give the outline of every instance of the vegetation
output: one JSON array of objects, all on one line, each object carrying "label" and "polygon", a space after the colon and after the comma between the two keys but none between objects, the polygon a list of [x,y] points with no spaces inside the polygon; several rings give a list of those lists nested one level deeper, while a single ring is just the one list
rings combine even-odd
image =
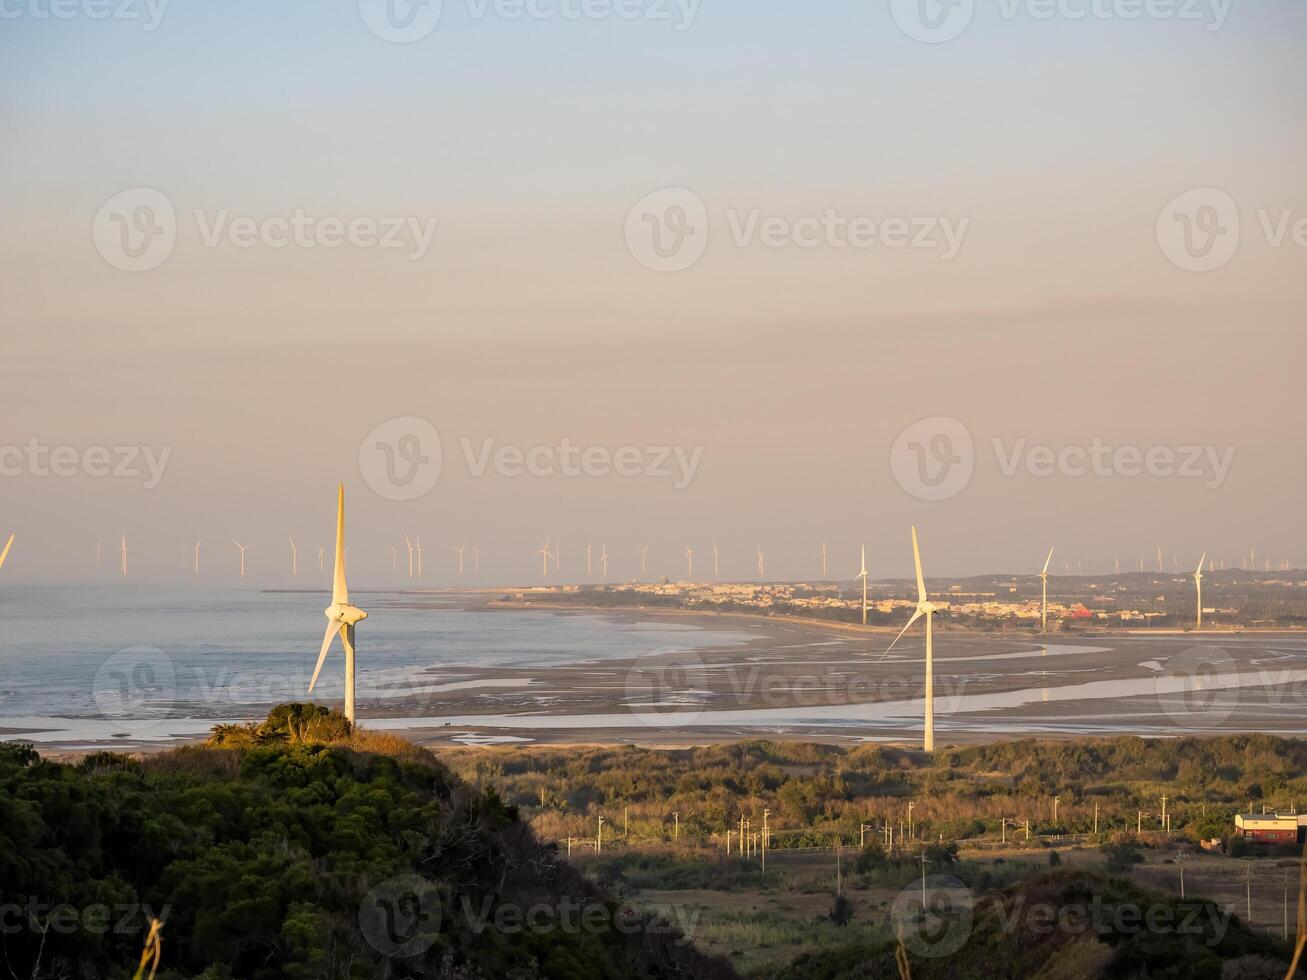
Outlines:
[{"label": "vegetation", "polygon": [[214,746],[183,748],[140,759],[98,752],[71,766],[42,759],[30,746],[0,744],[0,964],[14,977],[131,977],[155,916],[163,921],[161,978],[372,978],[376,977],[521,978],[731,977],[730,968],[699,954],[669,926],[614,899],[573,871],[552,847],[542,846],[492,788],[468,788],[427,752],[399,739],[352,732],[344,719],[304,705],[279,707],[260,727],[215,732]]},{"label": "vegetation", "polygon": [[879,746],[842,747],[761,741],[675,750],[636,748],[520,748],[446,752],[442,757],[471,783],[494,788],[507,802],[521,808],[543,839],[592,838],[600,815],[614,841],[648,842],[671,839],[679,814],[679,839],[725,846],[725,835],[747,817],[753,832],[761,831],[763,811],[769,809],[773,848],[862,843],[864,824],[907,831],[908,803],[913,802],[912,827],[916,838],[951,841],[999,836],[1006,817],[1008,838],[1025,841],[1024,822],[1030,821],[1032,845],[1039,834],[1092,834],[1096,815],[1101,838],[1134,839],[1136,829],[1159,831],[1163,795],[1172,833],[1194,841],[1228,837],[1235,812],[1263,805],[1287,807],[1307,798],[1307,742],[1259,735],[1148,741],[1130,737],[1069,742],[1021,741],[926,753]]}]

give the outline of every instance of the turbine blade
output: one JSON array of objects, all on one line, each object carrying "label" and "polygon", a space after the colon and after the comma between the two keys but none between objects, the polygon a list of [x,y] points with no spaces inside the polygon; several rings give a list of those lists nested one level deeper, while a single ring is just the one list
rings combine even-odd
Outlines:
[{"label": "turbine blade", "polygon": [[925,614],[921,609],[917,609],[913,615],[900,633],[882,655],[881,661],[887,656],[911,627]]},{"label": "turbine blade", "polygon": [[[1199,562],[1196,574],[1202,574],[1204,566],[1206,562],[1206,554],[1205,552]],[[2,565],[4,557],[0,556],[0,565]]]},{"label": "turbine blade", "polygon": [[2,568],[6,560],[15,537],[15,536],[12,532],[2,552],[0,552],[0,568]]},{"label": "turbine blade", "polygon": [[333,604],[345,604],[349,602],[346,580],[344,532],[344,491],[343,482],[338,485],[338,509],[336,539],[336,547],[333,590]]},{"label": "turbine blade", "polygon": [[1054,551],[1051,547],[1048,556],[1042,574],[1046,575],[1048,571]]},{"label": "turbine blade", "polygon": [[916,578],[919,595],[919,603],[925,603],[928,599],[925,587],[918,544],[917,534],[917,530],[914,525],[912,530],[914,557],[916,573]]},{"label": "turbine blade", "polygon": [[328,625],[315,670],[308,689],[309,694],[313,691],[335,635],[342,630],[343,624],[332,622]]}]

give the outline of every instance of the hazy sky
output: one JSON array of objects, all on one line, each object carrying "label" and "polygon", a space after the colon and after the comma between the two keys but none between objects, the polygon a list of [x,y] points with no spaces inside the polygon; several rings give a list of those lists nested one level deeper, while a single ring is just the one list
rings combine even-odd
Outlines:
[{"label": "hazy sky", "polygon": [[[930,572],[1037,571],[1050,543],[1063,561],[1103,571],[1162,549],[1192,567],[1203,549],[1235,563],[1245,551],[1307,563],[1302,521],[1305,356],[1307,7],[1300,0],[1154,1],[1155,16],[1129,17],[1136,0],[982,0],[959,37],[934,44],[910,37],[914,4],[878,0],[784,3],[767,0],[539,0],[519,19],[510,0],[448,0],[429,35],[396,44],[378,36],[434,9],[384,11],[378,2],[72,0],[53,18],[49,0],[0,2],[0,537],[19,534],[3,578],[17,582],[90,578],[101,538],[107,576],[117,535],[128,534],[135,575],[177,576],[183,547],[203,537],[206,576],[235,575],[233,536],[250,543],[250,584],[286,584],[292,533],[305,569],[330,537],[335,481],[349,488],[352,569],[362,585],[390,582],[390,544],[421,535],[429,584],[455,581],[455,544],[480,545],[484,582],[531,582],[545,535],[562,541],[565,578],[583,571],[585,542],[608,546],[613,580],[638,572],[637,547],[650,545],[650,573],[683,573],[688,544],[703,572],[716,537],[726,578],[752,574],[759,544],[771,578],[815,575],[820,540],[829,541],[832,577],[852,578],[863,539],[876,576],[907,574],[914,521]],[[417,501],[387,488],[372,430],[406,416],[432,422],[443,447],[439,482]],[[486,450],[556,446],[563,440],[624,460],[642,475],[533,475],[479,461]],[[118,467],[147,469],[111,447],[169,452],[161,476],[99,476],[101,445]],[[31,444],[77,450],[62,477],[32,463]],[[401,247],[331,242],[361,218]],[[680,271],[654,271],[653,222],[673,249]],[[388,430],[399,474],[415,446],[404,423]],[[1136,476],[1129,450],[1178,453]],[[698,463],[682,480],[659,446]],[[313,228],[297,243],[280,222],[298,216]],[[1076,450],[1109,450],[1098,473]],[[632,19],[562,16],[623,8]],[[632,208],[664,187],[654,215]],[[850,222],[875,241],[851,243]]]}]

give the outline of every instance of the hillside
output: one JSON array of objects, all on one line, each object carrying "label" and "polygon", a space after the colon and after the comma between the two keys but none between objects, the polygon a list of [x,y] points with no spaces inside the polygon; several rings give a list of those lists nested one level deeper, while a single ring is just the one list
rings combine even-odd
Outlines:
[{"label": "hillside", "polygon": [[299,705],[281,708],[262,726],[223,731],[211,746],[178,749],[140,760],[99,752],[72,766],[44,760],[28,746],[0,744],[0,959],[7,975],[30,977],[131,977],[152,916],[164,920],[161,978],[362,978],[415,976],[491,980],[550,978],[731,978],[731,969],[698,953],[673,927],[611,898],[572,870],[553,847],[543,846],[493,791],[473,791],[426,752],[399,739],[349,733],[342,720]]}]

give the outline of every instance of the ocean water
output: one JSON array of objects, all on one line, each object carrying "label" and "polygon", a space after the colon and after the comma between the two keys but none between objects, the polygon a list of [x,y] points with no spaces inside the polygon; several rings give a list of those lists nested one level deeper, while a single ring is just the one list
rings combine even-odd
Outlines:
[{"label": "ocean water", "polygon": [[[196,587],[146,587],[124,583],[112,586],[7,588],[0,593],[0,728],[32,725],[34,719],[101,719],[111,730],[114,721],[156,717],[223,720],[259,717],[269,703],[305,699],[325,627],[326,592],[299,593]],[[540,667],[638,657],[655,653],[723,645],[745,639],[746,635],[663,622],[635,622],[600,614],[476,610],[466,593],[356,593],[350,597],[370,614],[358,631],[358,684],[371,698],[404,696],[458,682],[460,667]],[[343,651],[337,638],[312,698],[337,701],[343,694]]]}]

